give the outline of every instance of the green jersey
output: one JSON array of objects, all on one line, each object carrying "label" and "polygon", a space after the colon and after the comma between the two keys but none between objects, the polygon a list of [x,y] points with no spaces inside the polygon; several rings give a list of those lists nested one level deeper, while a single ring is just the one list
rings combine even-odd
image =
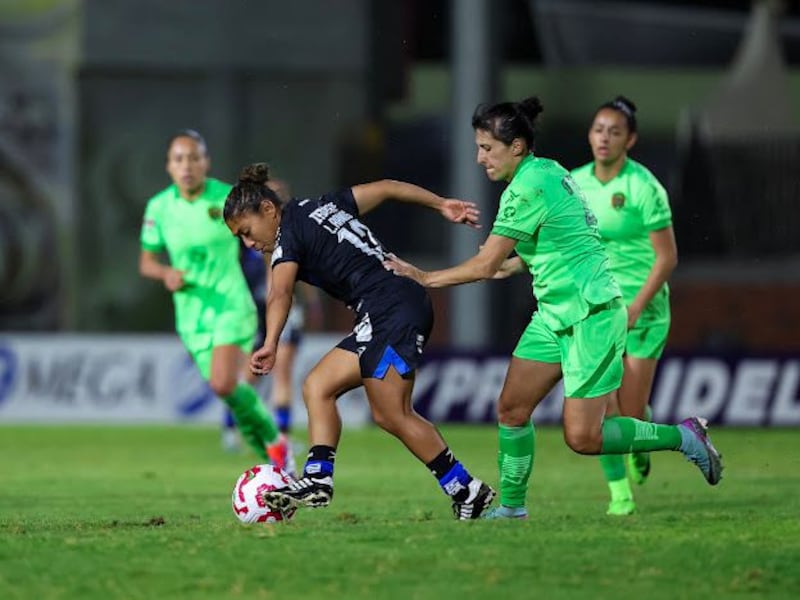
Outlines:
[{"label": "green jersey", "polygon": [[547,325],[555,331],[566,329],[586,317],[594,306],[602,305],[621,295],[620,290],[608,268],[608,259],[600,241],[594,216],[588,208],[581,192],[565,169],[553,160],[535,157],[531,154],[523,159],[501,197],[498,213],[491,233],[517,240],[515,249],[533,276],[533,291],[538,303],[538,310]]},{"label": "green jersey", "polygon": [[630,304],[646,281],[655,261],[655,252],[649,237],[650,232],[666,228],[672,224],[671,212],[666,191],[652,173],[641,164],[628,158],[617,176],[605,184],[601,182],[594,176],[594,162],[589,163],[572,171],[572,175],[586,196],[589,206],[597,218],[600,236],[609,257],[612,273],[620,284],[626,304]]},{"label": "green jersey", "polygon": [[191,201],[182,198],[176,186],[172,185],[154,196],[147,202],[141,234],[141,247],[146,251],[168,253],[172,267],[184,272],[185,287],[173,295],[176,319],[176,330],[191,350],[209,346],[215,342],[215,325],[224,320],[219,318],[224,312],[241,314],[241,322],[255,322],[255,306],[239,263],[239,240],[231,234],[223,219],[222,213],[226,197],[232,186],[208,177],[202,195]]}]

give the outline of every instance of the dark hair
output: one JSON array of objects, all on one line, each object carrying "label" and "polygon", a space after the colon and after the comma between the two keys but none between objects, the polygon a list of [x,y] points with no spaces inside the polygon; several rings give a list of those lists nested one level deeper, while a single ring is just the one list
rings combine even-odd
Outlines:
[{"label": "dark hair", "polygon": [[504,102],[492,105],[482,104],[477,107],[472,118],[472,129],[488,131],[493,137],[507,145],[511,144],[515,138],[522,138],[526,143],[529,150],[533,150],[535,137],[537,132],[536,121],[539,114],[544,110],[539,98],[534,96],[525,99],[520,102]]},{"label": "dark hair", "polygon": [[602,109],[609,109],[614,110],[620,113],[625,117],[629,132],[634,134],[637,130],[636,112],[637,108],[634,102],[622,95],[618,95],[612,100],[601,105],[595,112],[595,117]]},{"label": "dark hair", "polygon": [[166,146],[166,152],[168,153],[174,141],[179,138],[183,137],[187,137],[193,140],[203,147],[204,152],[207,152],[208,147],[204,138],[199,132],[193,129],[187,129],[189,128],[179,130],[172,135],[168,140]]},{"label": "dark hair", "polygon": [[269,166],[265,163],[254,163],[243,168],[236,183],[227,196],[223,212],[223,218],[227,221],[246,213],[254,213],[259,210],[262,202],[266,200],[272,202],[279,210],[283,203],[275,191],[267,185],[269,179]]}]

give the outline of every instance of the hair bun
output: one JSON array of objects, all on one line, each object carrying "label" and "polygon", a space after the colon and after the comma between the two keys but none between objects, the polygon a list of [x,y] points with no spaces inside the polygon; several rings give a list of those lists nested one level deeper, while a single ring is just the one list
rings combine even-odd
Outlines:
[{"label": "hair bun", "polygon": [[533,123],[537,117],[544,109],[540,100],[536,95],[522,100],[519,104],[521,109]]},{"label": "hair bun", "polygon": [[239,176],[239,182],[244,183],[253,183],[262,185],[269,181],[269,165],[266,163],[255,163],[243,168]]}]

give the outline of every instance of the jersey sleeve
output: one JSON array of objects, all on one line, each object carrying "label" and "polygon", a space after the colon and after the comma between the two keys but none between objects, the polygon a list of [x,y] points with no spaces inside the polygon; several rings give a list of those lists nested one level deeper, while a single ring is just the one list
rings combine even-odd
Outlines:
[{"label": "jersey sleeve", "polygon": [[166,248],[164,239],[162,233],[160,219],[160,212],[158,203],[151,200],[146,207],[141,228],[140,239],[141,249],[153,252],[163,252]]},{"label": "jersey sleeve", "polygon": [[303,253],[302,238],[301,223],[298,223],[293,210],[291,213],[287,211],[284,215],[276,245],[271,258],[271,267],[284,262],[302,262]]},{"label": "jersey sleeve", "polygon": [[655,231],[669,227],[672,223],[672,216],[667,193],[663,186],[654,178],[644,183],[639,193],[639,198],[642,221],[646,230],[651,231]]},{"label": "jersey sleeve", "polygon": [[338,207],[354,217],[359,217],[359,211],[351,188],[348,188],[328,195],[325,199],[327,201],[331,201]]},{"label": "jersey sleeve", "polygon": [[511,184],[503,193],[498,211],[491,233],[497,235],[521,241],[531,238],[543,222],[545,213],[545,203],[536,197],[543,192],[537,188],[524,190],[520,187],[516,187]]}]

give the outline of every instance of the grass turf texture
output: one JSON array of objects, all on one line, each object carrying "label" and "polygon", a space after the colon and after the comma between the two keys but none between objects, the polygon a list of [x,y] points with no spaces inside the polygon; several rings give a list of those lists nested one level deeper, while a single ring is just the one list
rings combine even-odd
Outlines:
[{"label": "grass turf texture", "polygon": [[[639,513],[630,517],[606,517],[607,493],[597,458],[573,455],[562,442],[559,428],[537,429],[537,458],[529,500],[531,519],[526,522],[456,522],[451,518],[448,502],[429,473],[396,440],[374,428],[345,432],[337,459],[336,495],[330,508],[300,511],[290,524],[244,526],[234,518],[229,497],[239,473],[256,462],[250,454],[227,455],[220,451],[216,429],[187,427],[4,427],[0,434],[0,599],[104,598],[470,598],[491,594],[509,598],[800,598],[800,456],[797,430],[712,430],[713,439],[726,458],[725,479],[716,489],[708,486],[697,469],[676,453],[655,454],[650,482],[635,490]],[[459,458],[478,475],[496,485],[496,435],[493,427],[446,427],[442,430]]]}]

